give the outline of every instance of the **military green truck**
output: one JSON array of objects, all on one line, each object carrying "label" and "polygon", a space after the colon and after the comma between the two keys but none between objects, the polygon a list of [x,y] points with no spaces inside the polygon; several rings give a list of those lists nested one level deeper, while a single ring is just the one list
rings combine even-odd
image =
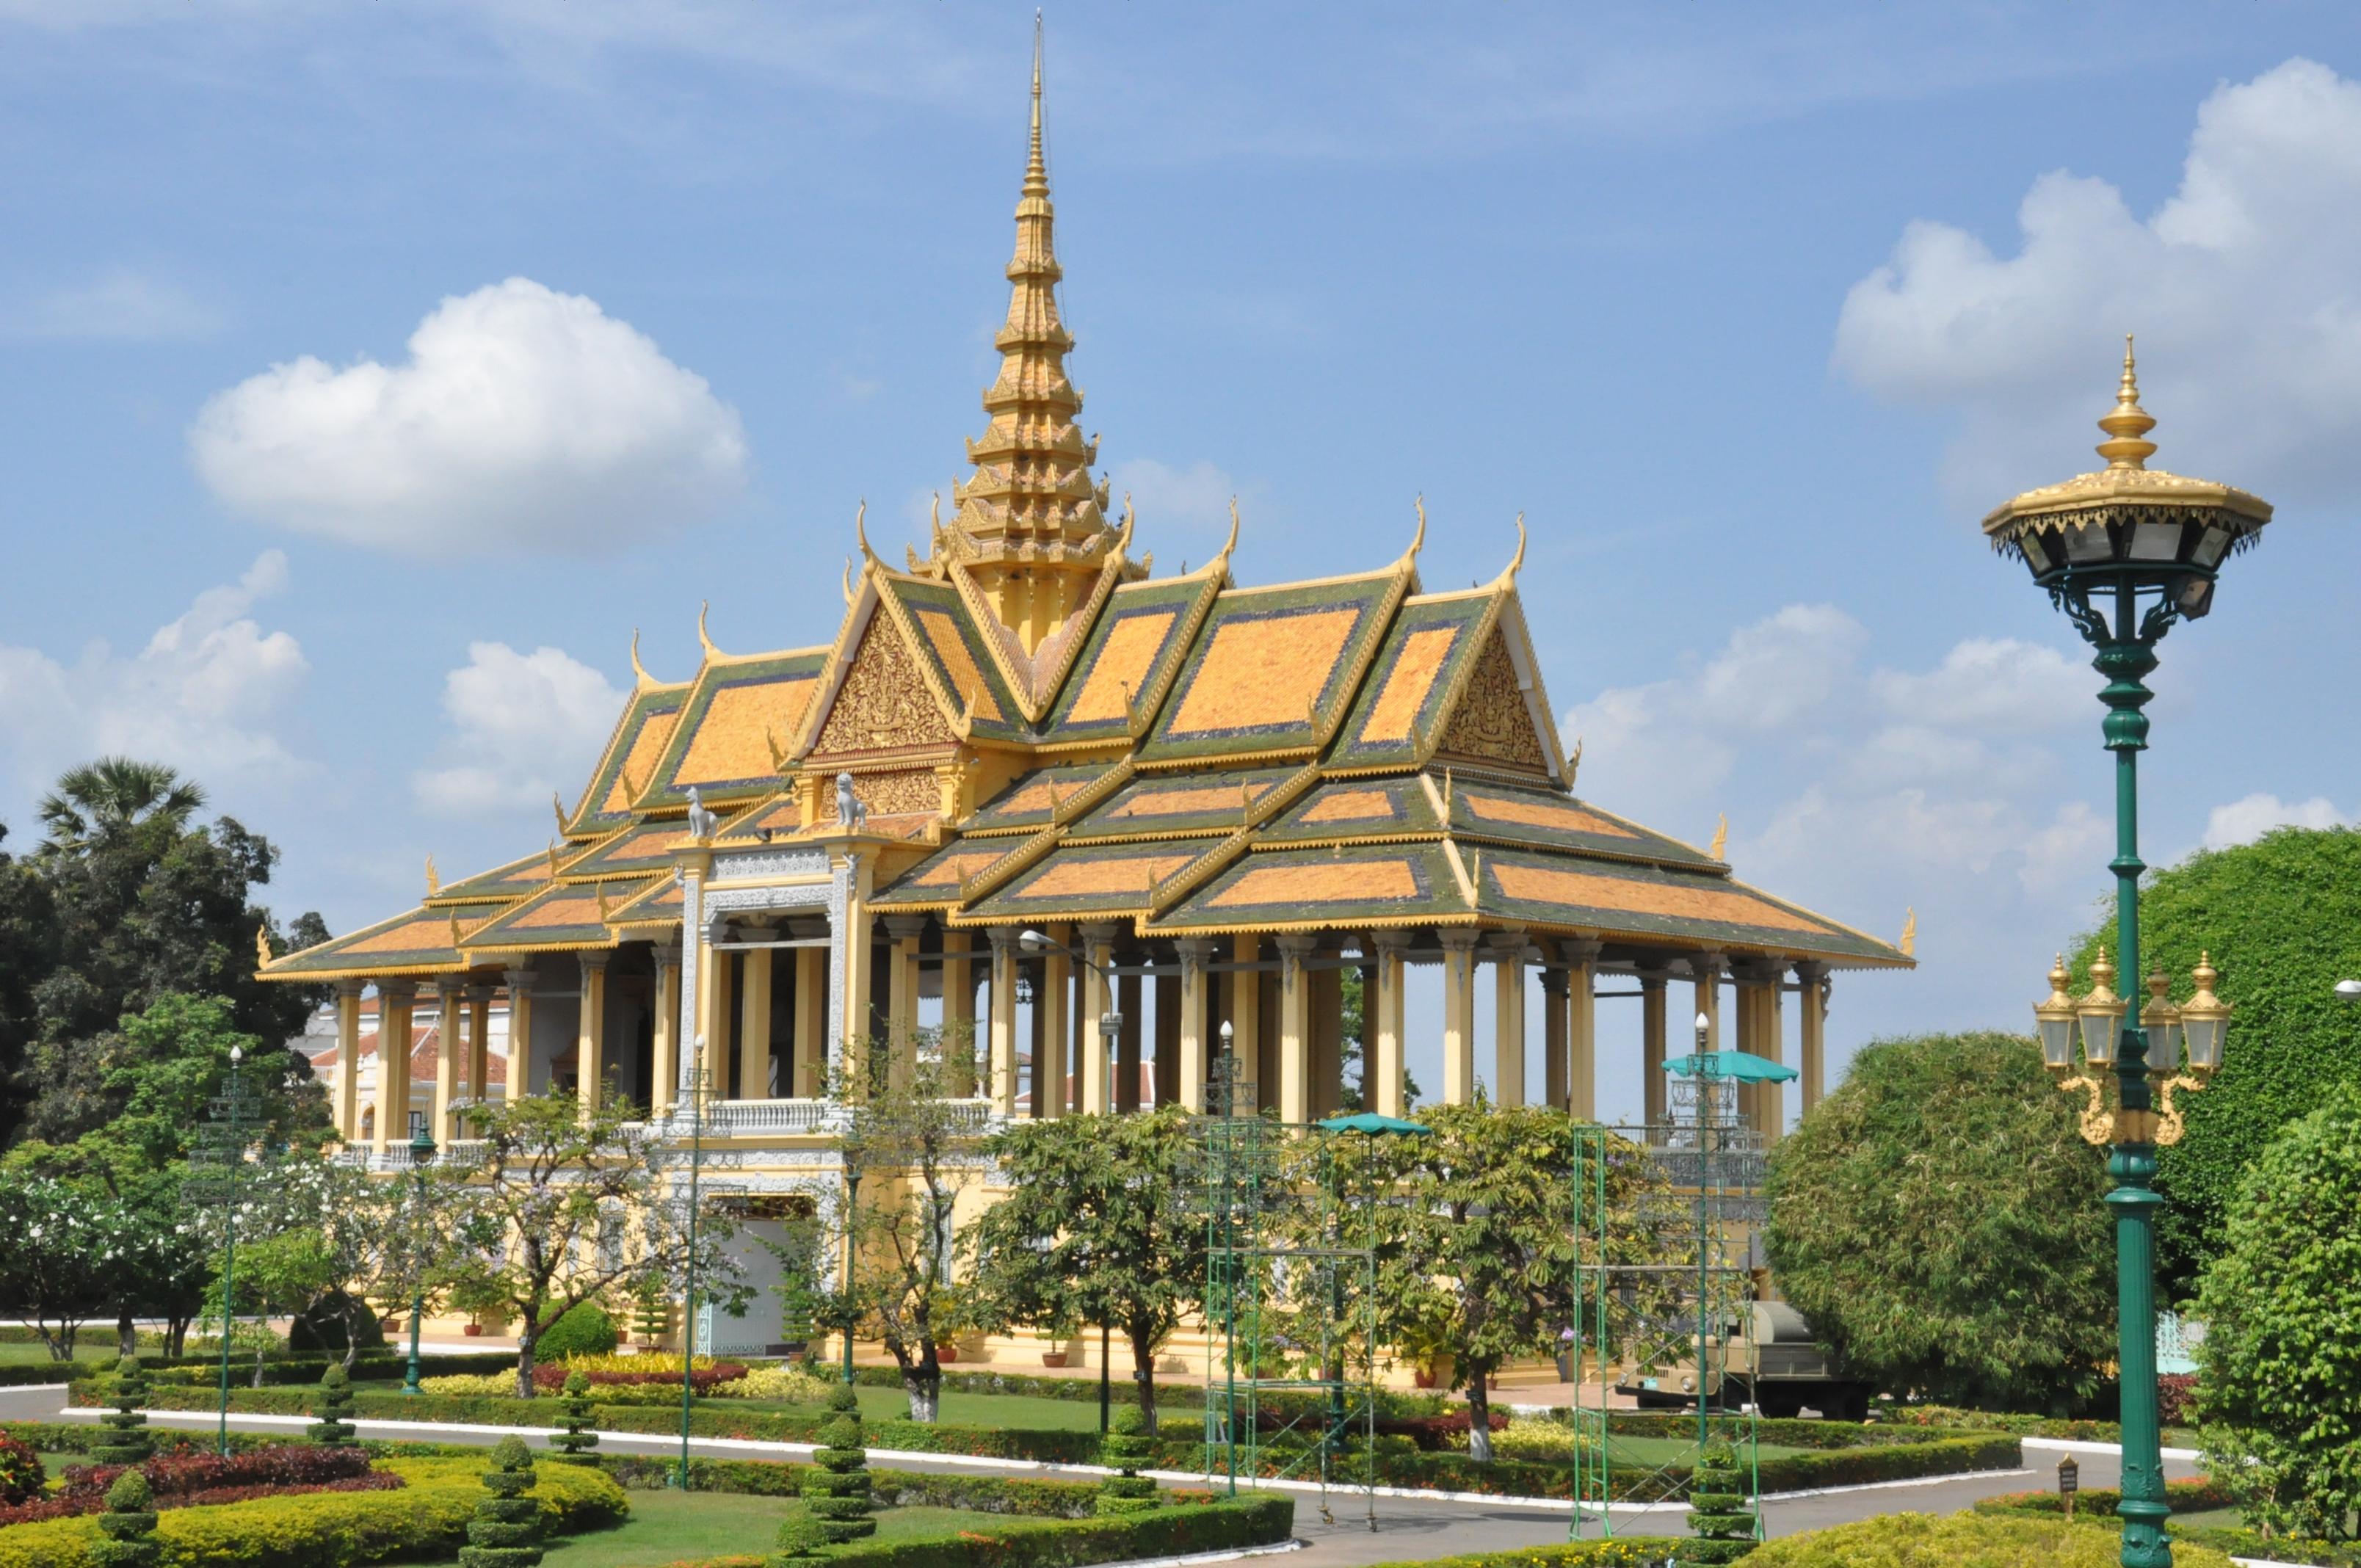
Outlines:
[{"label": "military green truck", "polygon": [[[1707,1398],[1716,1408],[1734,1409],[1751,1402],[1765,1417],[1793,1418],[1808,1407],[1828,1419],[1858,1421],[1865,1417],[1872,1388],[1865,1383],[1840,1376],[1833,1357],[1821,1348],[1805,1317],[1791,1305],[1776,1300],[1750,1302],[1707,1343]],[[1694,1409],[1697,1399],[1698,1371],[1694,1358],[1658,1366],[1626,1368],[1616,1385],[1617,1392],[1634,1398],[1642,1409]]]}]

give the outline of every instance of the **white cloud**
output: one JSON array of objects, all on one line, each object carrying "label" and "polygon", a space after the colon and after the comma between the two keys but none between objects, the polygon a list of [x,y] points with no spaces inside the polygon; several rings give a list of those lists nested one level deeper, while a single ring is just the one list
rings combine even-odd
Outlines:
[{"label": "white cloud", "polygon": [[1148,529],[1170,525],[1227,532],[1230,500],[1240,493],[1237,481],[1221,467],[1202,458],[1180,469],[1150,458],[1137,458],[1113,466],[1108,473],[1115,497],[1129,496],[1141,523]]},{"label": "white cloud", "polygon": [[527,655],[500,642],[475,642],[469,646],[469,662],[446,676],[444,707],[453,730],[444,749],[446,765],[419,771],[412,779],[414,796],[424,810],[454,817],[480,817],[543,806],[555,794],[566,795],[568,806],[610,731],[626,696],[601,674],[556,648],[543,646]]},{"label": "white cloud", "polygon": [[559,294],[533,280],[515,278],[440,303],[409,339],[409,360],[391,367],[366,358],[341,370],[310,356],[279,365],[207,400],[189,433],[193,463],[203,480],[230,510],[275,524],[367,547],[421,556],[540,551],[588,555],[702,520],[741,488],[748,454],[741,419],[699,377],[667,360],[651,340],[585,297]]},{"label": "white cloud", "polygon": [[2258,792],[2211,810],[2202,840],[2202,848],[2219,850],[2252,842],[2277,827],[2290,826],[2311,828],[2323,828],[2345,826],[2351,819],[2326,797],[2318,795],[2301,802],[2287,802],[2271,794]]},{"label": "white cloud", "polygon": [[2017,878],[2028,894],[2048,900],[2080,891],[2085,894],[2107,886],[2104,869],[2114,839],[2114,826],[2083,800],[2070,800],[2059,806],[2051,821],[2028,839]]},{"label": "white cloud", "polygon": [[1970,639],[1954,645],[1936,669],[1917,674],[1882,669],[1872,679],[1875,695],[1898,719],[1955,730],[1967,729],[1988,734],[2051,730],[2096,720],[2095,684],[2086,668],[2051,647],[2008,639]]},{"label": "white cloud", "polygon": [[88,281],[55,290],[32,299],[0,321],[8,335],[21,338],[85,341],[147,342],[195,339],[213,335],[224,325],[221,314],[180,285],[126,269],[115,267]]},{"label": "white cloud", "polygon": [[1835,366],[1873,393],[1959,410],[1965,423],[1948,461],[1949,482],[1963,505],[1982,510],[2023,488],[2065,477],[2064,464],[2096,466],[2073,443],[2097,439],[2091,422],[2110,405],[2122,333],[2139,334],[2144,401],[2159,421],[2158,466],[2228,478],[2273,496],[2330,493],[2361,480],[2361,307],[2353,288],[2352,258],[2361,247],[2361,86],[2311,60],[2293,59],[2245,83],[2221,85],[2201,104],[2177,192],[2144,219],[2106,180],[2056,171],[2035,179],[2020,207],[2017,252],[1999,257],[1979,237],[1934,219],[1909,224],[1890,259],[1850,290],[1835,335]]},{"label": "white cloud", "polygon": [[275,729],[309,670],[297,639],[283,630],[264,631],[248,612],[258,602],[284,591],[288,582],[287,558],[276,550],[262,553],[236,582],[200,593],[186,612],[157,630],[137,654],[119,656],[104,642],[93,642],[70,665],[33,648],[0,646],[0,746],[22,786],[43,786],[61,770],[96,755],[119,752],[170,763],[203,782],[300,767]]}]

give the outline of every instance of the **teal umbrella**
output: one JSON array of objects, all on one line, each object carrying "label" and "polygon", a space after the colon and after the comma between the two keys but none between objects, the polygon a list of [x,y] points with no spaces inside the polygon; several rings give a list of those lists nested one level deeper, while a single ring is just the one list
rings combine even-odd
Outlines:
[{"label": "teal umbrella", "polygon": [[1725,1049],[1684,1056],[1665,1062],[1663,1070],[1675,1075],[1752,1083],[1786,1081],[1799,1077],[1796,1069],[1742,1050]]},{"label": "teal umbrella", "polygon": [[1357,1133],[1371,1135],[1432,1135],[1433,1129],[1422,1124],[1400,1119],[1366,1112],[1323,1120],[1316,1124],[1323,1131]]}]

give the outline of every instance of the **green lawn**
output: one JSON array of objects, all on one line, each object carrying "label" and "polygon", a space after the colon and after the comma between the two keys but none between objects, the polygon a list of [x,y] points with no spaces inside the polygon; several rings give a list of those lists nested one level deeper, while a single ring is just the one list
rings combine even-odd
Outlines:
[{"label": "green lawn", "polygon": [[[29,1342],[0,1342],[0,1365],[52,1365],[48,1346],[37,1341]],[[116,1344],[111,1329],[103,1335],[93,1336],[86,1332],[77,1337],[76,1362],[113,1362],[117,1356]],[[62,1381],[65,1375],[64,1367],[60,1365],[60,1376]]]},{"label": "green lawn", "polygon": [[[725,1494],[636,1491],[631,1492],[631,1519],[620,1528],[560,1539],[548,1544],[544,1560],[545,1568],[638,1568],[727,1554],[759,1554],[771,1551],[779,1522],[802,1506],[797,1500]],[[880,1509],[876,1540],[950,1535],[962,1530],[984,1530],[1006,1522],[1007,1516],[936,1508]]]}]

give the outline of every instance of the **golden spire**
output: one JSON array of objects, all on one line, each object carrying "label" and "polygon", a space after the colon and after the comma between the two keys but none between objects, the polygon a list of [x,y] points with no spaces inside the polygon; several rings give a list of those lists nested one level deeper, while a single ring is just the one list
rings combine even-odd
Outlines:
[{"label": "golden spire", "polygon": [[1037,15],[1027,159],[1016,215],[1016,243],[1005,273],[1012,286],[1008,313],[995,341],[1004,364],[982,400],[990,419],[983,435],[966,444],[973,475],[954,487],[955,529],[965,540],[957,547],[1028,653],[1059,630],[1082,600],[1116,537],[1107,521],[1108,488],[1091,475],[1098,446],[1076,424],[1083,396],[1068,377],[1064,357],[1074,343],[1060,318],[1057,290],[1063,272],[1054,254],[1054,221],[1042,132],[1041,31]]},{"label": "golden spire", "polygon": [[2158,446],[2143,437],[2158,422],[2140,407],[2136,371],[2133,336],[2127,333],[2116,407],[2096,422],[2111,437],[2094,449],[2115,469],[2141,469]]},{"label": "golden spire", "polygon": [[1728,825],[1726,814],[1719,814],[1718,817],[1718,824],[1708,852],[1709,858],[1718,861],[1724,860],[1728,837]]}]

